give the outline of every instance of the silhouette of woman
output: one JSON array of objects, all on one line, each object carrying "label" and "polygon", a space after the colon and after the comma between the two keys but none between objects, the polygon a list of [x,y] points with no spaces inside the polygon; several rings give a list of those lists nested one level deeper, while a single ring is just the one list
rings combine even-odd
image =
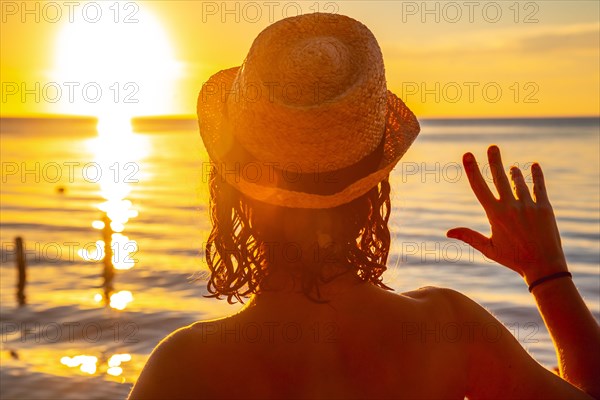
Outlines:
[{"label": "silhouette of woman", "polygon": [[532,165],[533,198],[519,169],[511,169],[512,190],[496,146],[489,147],[488,157],[500,198],[495,198],[482,177],[472,153],[465,154],[463,161],[469,181],[491,224],[491,238],[466,228],[451,229],[447,236],[465,241],[488,257],[520,274],[529,286],[557,349],[559,376],[539,365],[498,320],[471,299],[451,289],[428,287],[401,294],[391,293],[382,280],[390,247],[389,217],[391,212],[389,174],[419,133],[419,122],[402,101],[387,90],[381,51],[372,33],[364,25],[346,16],[314,13],[278,21],[259,34],[242,66],[217,73],[203,86],[198,99],[199,129],[211,160],[210,189],[211,231],[205,251],[211,273],[207,287],[212,296],[233,302],[251,297],[240,313],[217,320],[198,322],[174,332],[156,347],[131,393],[130,399],[179,398],[523,398],[577,398],[600,397],[599,327],[571,281],[540,166]]}]

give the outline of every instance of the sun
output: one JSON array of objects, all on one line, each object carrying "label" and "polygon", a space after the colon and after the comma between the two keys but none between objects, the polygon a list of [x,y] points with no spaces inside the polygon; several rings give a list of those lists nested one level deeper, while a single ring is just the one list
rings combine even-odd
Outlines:
[{"label": "sun", "polygon": [[63,114],[86,115],[115,119],[127,119],[137,115],[158,115],[171,114],[175,108],[173,97],[174,84],[179,74],[179,65],[176,61],[167,34],[157,19],[150,11],[135,3],[137,8],[126,13],[122,11],[118,19],[110,7],[120,3],[105,2],[102,11],[102,18],[95,22],[91,22],[82,18],[69,22],[65,22],[57,37],[55,55],[55,67],[52,74],[56,84],[55,89],[61,92],[56,105],[57,112]]}]

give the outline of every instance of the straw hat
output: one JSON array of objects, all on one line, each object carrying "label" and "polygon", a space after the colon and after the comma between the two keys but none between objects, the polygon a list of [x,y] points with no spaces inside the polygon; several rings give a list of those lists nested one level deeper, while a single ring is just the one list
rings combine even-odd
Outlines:
[{"label": "straw hat", "polygon": [[387,89],[382,54],[375,38],[368,28],[356,20],[341,15],[314,13],[289,18],[276,22],[262,31],[254,41],[242,66],[221,71],[212,76],[203,86],[199,95],[197,108],[200,132],[211,160],[212,171],[245,195],[257,200],[276,205],[297,208],[329,208],[350,202],[364,194],[385,179],[418,135],[420,128],[416,117],[401,100]]}]

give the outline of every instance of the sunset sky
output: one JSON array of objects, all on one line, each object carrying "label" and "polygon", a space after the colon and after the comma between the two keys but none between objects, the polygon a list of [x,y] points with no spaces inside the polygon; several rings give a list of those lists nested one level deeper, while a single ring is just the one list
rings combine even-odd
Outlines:
[{"label": "sunset sky", "polygon": [[269,24],[284,17],[318,10],[344,14],[360,20],[373,31],[383,51],[389,88],[404,99],[417,115],[424,117],[551,116],[599,115],[600,45],[599,1],[477,2],[344,1],[336,2],[227,2],[224,10],[222,2],[179,1],[115,2],[43,2],[1,1],[1,116],[28,116],[41,114],[116,115],[127,117],[142,115],[194,115],[197,94],[203,82],[218,70],[241,64],[255,36]]}]

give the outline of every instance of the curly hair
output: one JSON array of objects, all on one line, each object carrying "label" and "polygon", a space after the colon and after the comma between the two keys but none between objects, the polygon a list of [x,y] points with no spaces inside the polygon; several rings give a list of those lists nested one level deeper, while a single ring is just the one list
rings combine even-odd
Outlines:
[{"label": "curly hair", "polygon": [[[270,205],[246,197],[217,174],[212,174],[209,179],[210,204],[209,209],[212,227],[205,249],[205,253],[210,275],[207,285],[208,297],[226,298],[229,303],[241,302],[252,295],[269,289],[269,275],[276,269],[286,268],[295,283],[300,281],[302,292],[312,300],[322,301],[319,290],[320,284],[328,282],[343,274],[350,273],[355,275],[363,282],[369,282],[387,290],[392,290],[383,283],[382,275],[385,270],[390,246],[390,233],[388,225],[391,209],[389,181],[385,180],[365,194],[349,203],[330,209],[297,209]],[[296,249],[296,255],[285,268],[273,261],[271,249],[278,246]]]}]

